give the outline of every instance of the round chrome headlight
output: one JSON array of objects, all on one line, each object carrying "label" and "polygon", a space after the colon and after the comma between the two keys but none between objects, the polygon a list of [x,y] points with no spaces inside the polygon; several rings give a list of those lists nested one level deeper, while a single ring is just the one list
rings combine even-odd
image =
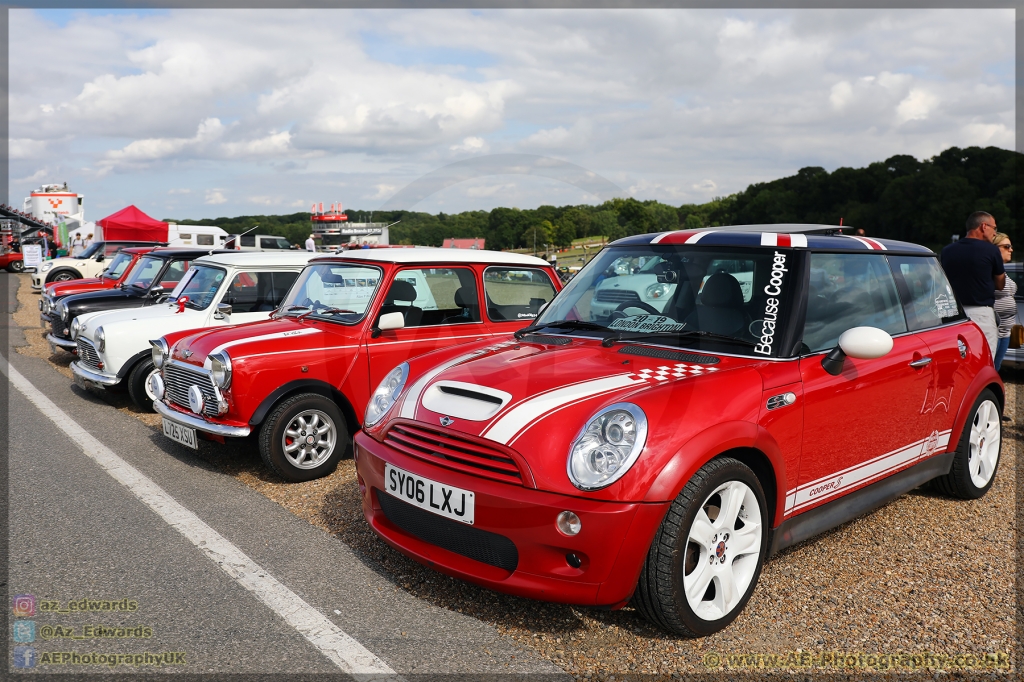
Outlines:
[{"label": "round chrome headlight", "polygon": [[56,305],[56,312],[64,322],[67,322],[69,313],[68,307],[66,302],[62,301]]},{"label": "round chrome headlight", "polygon": [[102,325],[96,329],[94,336],[97,342],[97,350],[102,353],[105,349],[105,333]]},{"label": "round chrome headlight", "polygon": [[227,353],[222,351],[208,356],[210,364],[211,375],[214,383],[219,389],[226,389],[230,386],[232,374],[232,367],[230,359]]},{"label": "round chrome headlight", "polygon": [[150,341],[152,347],[151,352],[154,366],[159,369],[163,367],[165,360],[169,354],[169,349],[166,341],[162,338]]},{"label": "round chrome headlight", "polygon": [[573,485],[582,490],[596,490],[606,487],[624,475],[637,459],[645,444],[647,433],[647,421],[644,412],[636,405],[629,403],[617,403],[606,408],[590,419],[572,444],[567,462],[567,472]]},{"label": "round chrome headlight", "polygon": [[77,317],[72,322],[70,326],[70,336],[72,340],[76,340],[82,329],[82,325]]},{"label": "round chrome headlight", "polygon": [[379,385],[371,397],[367,406],[364,419],[364,426],[371,426],[377,423],[391,408],[403,390],[407,380],[409,371],[409,363],[403,362],[388,374]]}]

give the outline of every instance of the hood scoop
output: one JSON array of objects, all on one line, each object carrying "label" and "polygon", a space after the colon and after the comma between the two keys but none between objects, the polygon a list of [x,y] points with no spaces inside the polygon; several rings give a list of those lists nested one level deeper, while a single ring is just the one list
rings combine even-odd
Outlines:
[{"label": "hood scoop", "polygon": [[573,339],[566,337],[555,337],[536,334],[526,334],[520,339],[523,341],[540,344],[560,346],[570,344]]},{"label": "hood scoop", "polygon": [[485,386],[455,381],[439,381],[430,386],[424,393],[422,400],[423,407],[436,413],[471,421],[483,421],[497,414],[512,398],[511,394]]},{"label": "hood scoop", "polygon": [[716,364],[720,362],[719,358],[712,356],[695,354],[672,350],[638,345],[628,345],[621,348],[619,353],[623,354],[670,360],[681,362],[708,364]]}]

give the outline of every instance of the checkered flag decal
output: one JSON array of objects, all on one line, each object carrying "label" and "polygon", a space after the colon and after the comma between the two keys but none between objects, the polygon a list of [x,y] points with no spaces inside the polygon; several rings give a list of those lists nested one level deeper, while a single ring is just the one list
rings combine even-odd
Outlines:
[{"label": "checkered flag decal", "polygon": [[669,366],[660,366],[654,369],[643,369],[630,375],[630,378],[647,381],[652,384],[657,384],[672,380],[702,375],[703,374],[717,371],[716,367],[708,367],[700,365],[691,365],[679,363]]}]

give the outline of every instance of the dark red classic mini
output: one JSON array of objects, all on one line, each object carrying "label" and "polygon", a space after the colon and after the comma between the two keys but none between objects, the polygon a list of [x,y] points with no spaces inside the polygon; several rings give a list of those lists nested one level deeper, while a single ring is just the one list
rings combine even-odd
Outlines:
[{"label": "dark red classic mini", "polygon": [[357,250],[311,261],[299,276],[271,320],[211,330],[181,332],[154,342],[153,359],[162,372],[154,381],[155,408],[164,418],[164,434],[190,447],[197,447],[196,431],[219,437],[243,437],[258,431],[260,452],[267,466],[289,481],[310,480],[330,473],[349,446],[372,390],[391,368],[409,358],[430,351],[507,335],[532,322],[561,286],[552,267],[539,258],[501,252],[422,248]]},{"label": "dark red classic mini", "polygon": [[402,363],[387,375],[371,398],[354,448],[364,513],[372,528],[391,546],[439,571],[500,591],[543,600],[617,608],[631,601],[643,615],[667,630],[693,636],[712,634],[734,620],[752,594],[766,556],[860,515],[926,482],[957,498],[980,498],[992,485],[999,461],[1004,393],[984,337],[960,307],[933,252],[912,244],[844,236],[837,227],[781,225],[639,235],[612,243],[579,273],[530,326],[509,337],[452,347]]}]

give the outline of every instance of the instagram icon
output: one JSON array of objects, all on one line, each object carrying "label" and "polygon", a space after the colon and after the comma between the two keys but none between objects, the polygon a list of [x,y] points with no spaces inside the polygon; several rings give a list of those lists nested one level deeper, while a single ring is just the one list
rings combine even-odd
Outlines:
[{"label": "instagram icon", "polygon": [[15,595],[12,600],[13,606],[13,614],[17,617],[27,617],[35,615],[36,611],[36,601],[34,595],[31,594]]}]

